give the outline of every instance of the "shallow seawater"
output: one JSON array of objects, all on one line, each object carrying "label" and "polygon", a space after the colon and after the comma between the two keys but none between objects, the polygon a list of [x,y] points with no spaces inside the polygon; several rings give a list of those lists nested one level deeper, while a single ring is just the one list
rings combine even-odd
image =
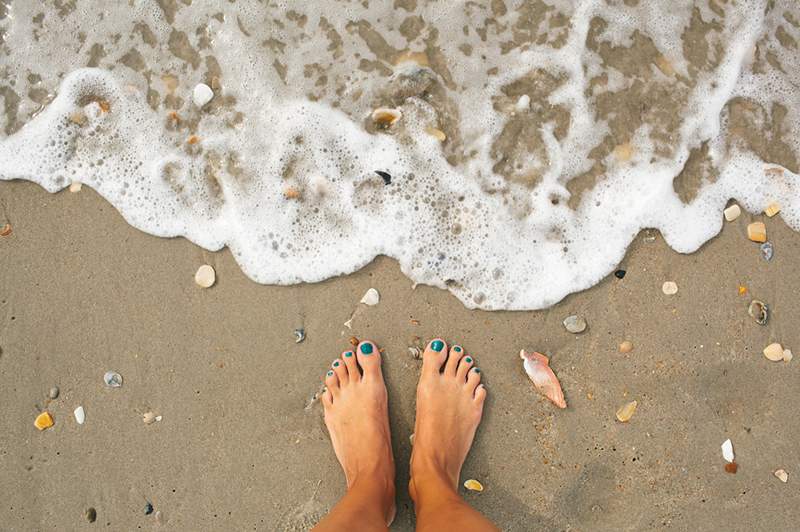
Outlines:
[{"label": "shallow seawater", "polygon": [[[151,1],[0,1],[0,179],[28,179],[54,193],[76,181],[96,189],[134,226],[158,236],[185,236],[208,250],[229,246],[245,273],[257,282],[283,284],[316,281],[357,270],[381,253],[393,257],[412,281],[447,288],[469,307],[492,309],[539,309],[594,284],[615,269],[633,238],[644,228],[658,229],[676,252],[693,252],[721,230],[722,210],[731,198],[755,214],[777,201],[785,223],[800,231],[800,54],[800,4],[792,0],[707,1],[567,0],[444,2],[416,0],[299,2],[164,0]],[[212,87],[214,98],[200,109],[192,101],[192,91],[199,82]],[[372,119],[377,108],[397,109],[402,117],[390,125]]]}]

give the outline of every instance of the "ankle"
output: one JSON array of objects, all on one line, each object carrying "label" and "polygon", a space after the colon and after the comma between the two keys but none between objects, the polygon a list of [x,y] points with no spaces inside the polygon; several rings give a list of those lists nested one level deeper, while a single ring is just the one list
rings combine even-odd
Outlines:
[{"label": "ankle", "polygon": [[417,460],[417,464],[412,464],[409,485],[409,493],[418,511],[423,507],[436,506],[440,504],[460,500],[457,490],[458,478],[448,473],[442,468],[429,465],[421,466]]},{"label": "ankle", "polygon": [[393,476],[386,474],[377,474],[375,475],[360,475],[356,477],[348,488],[348,494],[354,496],[363,503],[365,507],[375,509],[381,516],[387,522],[393,518],[395,507],[395,500],[396,490]]}]

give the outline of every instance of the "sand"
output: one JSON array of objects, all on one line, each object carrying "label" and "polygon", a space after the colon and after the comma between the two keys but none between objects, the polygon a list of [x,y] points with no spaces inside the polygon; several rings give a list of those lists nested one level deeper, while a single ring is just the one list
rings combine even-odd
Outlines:
[{"label": "sand", "polygon": [[[659,236],[651,243],[641,233],[620,266],[628,272],[622,281],[613,276],[545,311],[517,313],[469,311],[445,291],[422,286],[413,289],[394,261],[382,257],[355,274],[317,284],[286,287],[260,286],[245,278],[228,252],[209,253],[182,239],[159,239],[137,231],[90,188],[50,195],[29,182],[0,183],[0,212],[13,226],[13,235],[0,239],[0,405],[0,476],[3,486],[0,522],[4,530],[82,529],[257,530],[306,530],[336,502],[346,488],[316,404],[306,409],[329,362],[348,345],[350,335],[372,339],[382,347],[398,473],[398,515],[392,530],[413,530],[413,508],[406,492],[415,389],[421,363],[407,352],[410,340],[438,335],[461,343],[477,359],[490,393],[484,417],[461,477],[480,479],[486,491],[464,497],[505,530],[792,529],[800,516],[797,491],[800,421],[796,414],[798,362],[771,363],[760,352],[772,340],[799,351],[800,238],[777,217],[765,220],[776,255],[768,264],[746,237],[746,224],[754,217],[745,213],[693,256],[672,252]],[[570,406],[560,412],[535,392],[523,372],[517,351],[524,347],[549,354]],[[358,314],[350,332],[343,325],[369,286],[381,291],[381,303]],[[746,313],[752,295],[769,303],[773,313],[767,326],[758,326]],[[217,283],[206,291],[194,285],[194,272],[205,262],[217,269]],[[728,437],[733,441],[739,473],[726,473],[719,445]],[[566,333],[560,321],[577,312],[590,323],[581,335]],[[616,422],[614,411],[633,398],[640,404],[629,424]],[[44,408],[53,414],[56,426],[39,433],[32,422]],[[124,376],[122,388],[106,389],[102,375],[111,368]],[[676,281],[680,291],[672,297],[661,293],[664,280]],[[86,409],[86,423],[80,427],[71,414],[78,404]],[[141,414],[152,411],[163,416],[162,421],[144,425]],[[616,348],[624,339],[633,342],[633,351],[621,355]],[[306,341],[295,344],[293,330],[304,326]],[[786,485],[772,475],[781,467],[790,474]],[[89,525],[83,513],[95,507],[98,521]],[[52,385],[61,388],[57,400],[46,399]],[[161,515],[144,515],[148,500]]]}]

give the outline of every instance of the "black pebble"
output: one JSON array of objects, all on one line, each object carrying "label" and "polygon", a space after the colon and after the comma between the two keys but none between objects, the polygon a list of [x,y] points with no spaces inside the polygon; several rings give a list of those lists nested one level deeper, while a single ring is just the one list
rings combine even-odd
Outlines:
[{"label": "black pebble", "polygon": [[621,270],[614,271],[616,272],[614,274],[617,278],[622,279],[625,277],[627,271],[619,269]]},{"label": "black pebble", "polygon": [[97,515],[95,508],[91,507],[86,510],[85,515],[86,518],[88,522],[92,523],[96,521]]},{"label": "black pebble", "polygon": [[145,506],[145,515],[148,515],[152,514],[154,509],[152,504],[149,502],[147,502]]},{"label": "black pebble", "polygon": [[392,176],[388,173],[383,171],[377,170],[374,172],[381,177],[386,185],[387,185],[391,184]]}]

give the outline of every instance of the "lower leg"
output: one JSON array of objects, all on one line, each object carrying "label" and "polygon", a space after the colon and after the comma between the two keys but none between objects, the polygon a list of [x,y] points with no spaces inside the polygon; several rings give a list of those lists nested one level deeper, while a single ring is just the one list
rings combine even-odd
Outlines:
[{"label": "lower leg", "polygon": [[456,530],[466,532],[485,532],[500,530],[481,514],[466,503],[458,493],[451,480],[442,475],[417,473],[410,483],[410,492],[415,504],[415,508],[417,519],[417,530],[421,532],[428,532],[446,530]]},{"label": "lower leg", "polygon": [[387,484],[386,480],[382,481],[377,479],[366,479],[356,481],[348,490],[346,494],[329,513],[314,529],[315,532],[340,531],[345,530],[349,532],[368,532],[388,530],[387,523],[391,520],[394,504],[394,487],[392,483]]}]

